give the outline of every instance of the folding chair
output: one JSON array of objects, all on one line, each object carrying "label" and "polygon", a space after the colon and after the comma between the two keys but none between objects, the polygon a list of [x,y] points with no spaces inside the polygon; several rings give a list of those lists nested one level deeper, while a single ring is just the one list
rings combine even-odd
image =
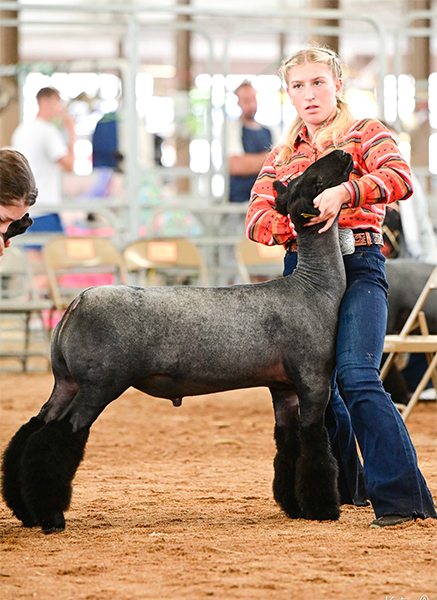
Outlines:
[{"label": "folding chair", "polygon": [[[437,267],[435,267],[422,291],[401,331],[398,335],[385,335],[384,352],[389,353],[381,370],[380,379],[384,380],[397,356],[403,353],[425,353],[427,357],[428,367],[407,405],[395,404],[401,413],[404,420],[406,420],[419,399],[429,380],[431,380],[437,392],[437,335],[430,335],[424,312],[422,308],[431,291],[437,290]],[[421,332],[417,335],[412,335],[411,332],[418,327]]]},{"label": "folding chair", "polygon": [[[31,265],[25,253],[16,247],[12,246],[5,250],[4,254],[0,261],[0,317],[2,325],[1,330],[1,358],[16,358],[21,361],[23,372],[27,371],[29,356],[43,356],[50,363],[49,353],[50,347],[50,335],[44,324],[43,311],[51,311],[53,307],[52,301],[40,298],[35,287]],[[35,331],[31,330],[31,318],[33,314],[38,327]],[[17,349],[17,341],[20,347]],[[8,337],[7,333],[12,333]]]},{"label": "folding chair", "polygon": [[281,276],[283,272],[283,261],[285,252],[284,247],[279,245],[273,246],[267,246],[252,241],[244,237],[238,244],[236,248],[236,255],[238,267],[241,278],[244,283],[252,283],[253,278],[257,277],[270,278],[270,279]]},{"label": "folding chair", "polygon": [[148,286],[152,285],[156,275],[163,275],[166,286],[179,280],[188,281],[193,280],[203,286],[208,286],[208,275],[206,265],[201,252],[194,244],[183,238],[161,238],[157,239],[142,239],[129,244],[123,252],[124,259],[128,273],[135,274],[139,285]]},{"label": "folding chair", "polygon": [[110,240],[102,238],[59,236],[48,241],[43,249],[43,261],[48,276],[51,296],[57,310],[64,311],[75,296],[86,288],[98,285],[103,285],[119,283],[123,284],[127,282],[125,267],[122,255]]}]

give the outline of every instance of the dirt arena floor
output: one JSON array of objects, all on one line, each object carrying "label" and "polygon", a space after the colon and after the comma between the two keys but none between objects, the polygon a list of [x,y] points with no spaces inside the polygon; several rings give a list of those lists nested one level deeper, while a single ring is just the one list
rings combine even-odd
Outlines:
[{"label": "dirt arena floor", "polygon": [[[286,519],[272,499],[273,415],[268,389],[256,389],[185,399],[181,408],[131,389],[104,411],[92,428],[85,459],[76,475],[71,509],[66,513],[67,527],[64,533],[45,535],[38,529],[24,529],[1,500],[0,505],[1,556],[0,563],[0,596],[2,600],[34,599],[49,600],[196,600],[211,597],[220,600],[246,599],[273,600],[436,600],[436,557],[437,523],[430,519],[381,530],[368,529],[373,516],[372,509],[343,506],[339,522],[312,522]],[[35,414],[48,397],[52,386],[52,374],[1,374],[1,452],[17,428]],[[436,444],[436,403],[422,402],[407,420],[422,470],[437,501]]]}]

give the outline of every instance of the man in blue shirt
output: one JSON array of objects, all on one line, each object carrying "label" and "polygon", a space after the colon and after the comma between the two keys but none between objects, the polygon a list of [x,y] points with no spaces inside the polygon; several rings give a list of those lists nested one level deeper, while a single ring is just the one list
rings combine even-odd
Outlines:
[{"label": "man in blue shirt", "polygon": [[245,81],[235,90],[242,113],[237,121],[229,122],[227,131],[228,137],[228,149],[230,180],[230,202],[243,202],[249,200],[251,189],[262,166],[272,146],[272,135],[269,129],[259,124],[255,119],[257,107],[256,91],[249,82]]},{"label": "man in blue shirt", "polygon": [[[229,203],[248,203],[250,198],[250,192],[269,152],[277,140],[273,139],[271,131],[256,121],[255,117],[258,106],[256,95],[256,91],[249,81],[243,81],[235,91],[241,111],[240,119],[227,121],[226,155],[228,160],[229,177]],[[223,222],[223,229],[228,235],[245,237],[245,213],[239,214],[232,213],[227,215]],[[220,263],[235,272],[227,277],[226,283],[230,284],[234,283],[237,270],[234,247],[230,245],[220,247]]]}]

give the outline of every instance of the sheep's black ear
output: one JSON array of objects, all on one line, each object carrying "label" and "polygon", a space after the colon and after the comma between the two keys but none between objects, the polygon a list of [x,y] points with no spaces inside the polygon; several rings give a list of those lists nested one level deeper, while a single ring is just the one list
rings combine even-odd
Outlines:
[{"label": "sheep's black ear", "polygon": [[289,205],[287,193],[276,197],[275,202],[275,207],[277,211],[281,214],[285,216],[289,214],[288,204]]},{"label": "sheep's black ear", "polygon": [[278,212],[286,217],[288,214],[288,192],[287,187],[281,181],[276,180],[273,182],[273,186],[277,194],[275,201],[275,207]]},{"label": "sheep's black ear", "polygon": [[276,179],[273,183],[273,186],[278,195],[280,195],[285,194],[287,190],[287,186],[284,185],[281,181],[277,180]]}]

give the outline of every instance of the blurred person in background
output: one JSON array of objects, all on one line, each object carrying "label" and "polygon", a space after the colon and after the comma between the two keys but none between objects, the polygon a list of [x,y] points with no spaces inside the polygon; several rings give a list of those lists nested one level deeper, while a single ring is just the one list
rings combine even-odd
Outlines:
[{"label": "blurred person in background", "polygon": [[[394,202],[387,206],[382,231],[384,238],[384,244],[382,251],[386,258],[405,258],[432,264],[437,264],[437,241],[430,215],[427,197],[419,180],[412,169],[413,195],[405,202]],[[397,143],[399,138],[398,132],[393,125],[383,122]]]},{"label": "blurred person in background", "polygon": [[238,120],[229,120],[227,128],[227,153],[229,162],[230,184],[229,202],[245,202],[249,201],[251,189],[266,158],[274,142],[271,130],[258,123],[255,119],[258,107],[256,92],[250,82],[245,81],[239,85],[235,91],[238,101],[238,105],[241,109],[241,114]]},{"label": "blurred person in background", "polygon": [[[229,202],[234,203],[248,202],[250,198],[250,193],[260,170],[272,147],[276,143],[275,132],[257,122],[255,118],[258,108],[257,95],[256,91],[250,82],[245,80],[235,90],[241,112],[239,119],[227,121],[227,151],[229,174]],[[230,214],[226,217],[225,224],[228,234],[244,236],[245,214]],[[223,264],[236,268],[236,262],[233,247],[227,246],[221,252]],[[228,279],[228,283],[234,283],[231,275]]]},{"label": "blurred person in background", "polygon": [[418,178],[412,169],[412,178],[414,190],[413,196],[407,202],[399,204],[402,228],[403,229],[406,249],[406,256],[414,260],[433,264],[437,264],[437,242],[436,237],[429,212],[428,200]]},{"label": "blurred person in background", "polygon": [[[40,204],[59,206],[62,200],[62,170],[73,172],[74,163],[75,123],[68,113],[58,91],[51,87],[44,87],[37,92],[38,112],[35,119],[32,123],[21,123],[14,132],[12,138],[12,146],[26,157],[33,172],[38,190],[38,196]],[[34,210],[31,215],[35,223],[30,227],[30,232],[65,232],[58,212],[48,213]],[[59,122],[66,132],[68,137],[67,142],[58,124]]]}]

